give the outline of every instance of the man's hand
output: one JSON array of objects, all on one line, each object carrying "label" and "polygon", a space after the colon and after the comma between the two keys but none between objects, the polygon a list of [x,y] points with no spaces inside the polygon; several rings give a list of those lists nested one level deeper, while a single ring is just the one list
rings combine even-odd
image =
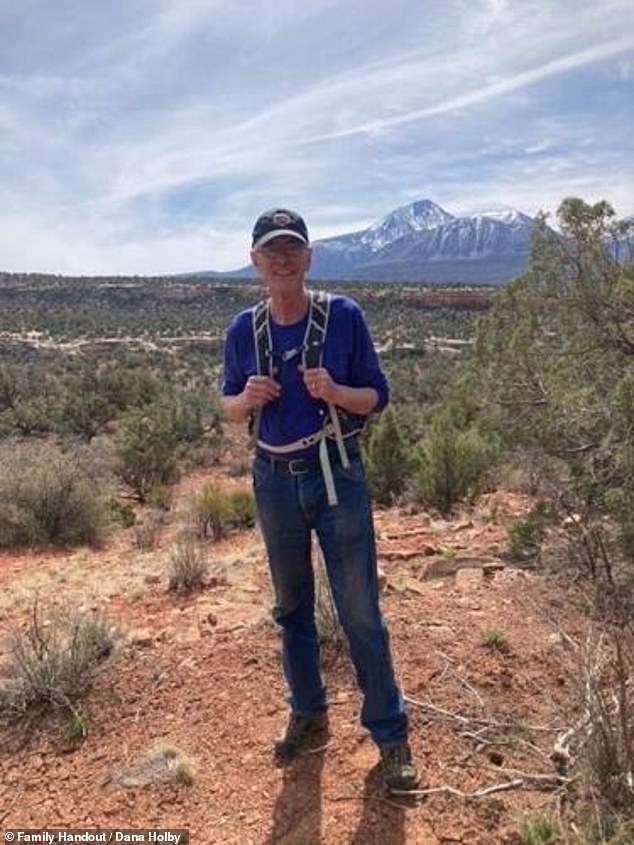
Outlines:
[{"label": "man's hand", "polygon": [[378,392],[373,387],[352,387],[335,382],[326,368],[314,368],[305,370],[303,374],[304,383],[311,397],[322,400],[356,414],[369,415],[375,407],[378,401]]},{"label": "man's hand", "polygon": [[305,385],[310,395],[314,399],[320,399],[328,403],[336,403],[339,392],[339,385],[334,382],[327,369],[323,368],[313,368],[304,370],[303,377]]},{"label": "man's hand", "polygon": [[280,396],[281,390],[279,383],[269,376],[257,375],[249,376],[243,391],[244,401],[249,410],[254,409],[258,409],[267,403],[276,399]]},{"label": "man's hand", "polygon": [[248,380],[242,392],[238,395],[221,397],[220,403],[223,414],[227,419],[237,422],[246,420],[253,410],[259,409],[268,402],[278,398],[281,392],[281,387],[275,380],[267,376],[252,375]]}]

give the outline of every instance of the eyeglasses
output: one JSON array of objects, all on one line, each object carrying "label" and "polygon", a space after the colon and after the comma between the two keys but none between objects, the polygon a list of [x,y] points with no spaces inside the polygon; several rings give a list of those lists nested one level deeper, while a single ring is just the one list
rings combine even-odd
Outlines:
[{"label": "eyeglasses", "polygon": [[300,256],[306,249],[305,245],[297,241],[284,242],[280,243],[275,241],[258,248],[258,251],[268,258],[272,258],[284,255],[295,258]]}]

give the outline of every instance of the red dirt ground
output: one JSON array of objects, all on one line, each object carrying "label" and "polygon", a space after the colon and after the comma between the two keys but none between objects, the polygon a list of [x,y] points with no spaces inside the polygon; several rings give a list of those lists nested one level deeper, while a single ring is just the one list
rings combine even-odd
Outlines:
[{"label": "red dirt ground", "polygon": [[[156,551],[142,553],[135,548],[132,529],[119,531],[103,548],[0,556],[0,665],[8,654],[10,633],[23,624],[35,591],[45,603],[104,610],[127,634],[119,658],[100,677],[89,698],[90,730],[86,741],[71,753],[62,745],[60,721],[50,717],[0,732],[0,819],[4,827],[186,827],[192,842],[217,845],[306,845],[310,843],[376,845],[510,845],[517,842],[518,819],[527,811],[553,811],[554,799],[547,791],[507,790],[471,800],[439,791],[408,805],[382,792],[375,748],[358,723],[360,700],[347,657],[326,652],[323,659],[331,697],[331,742],[324,752],[304,756],[284,770],[272,765],[271,744],[286,719],[277,634],[269,619],[270,600],[263,549],[255,531],[242,532],[209,546],[213,574],[207,589],[194,598],[180,599],[166,593],[165,565],[178,516],[164,528]],[[376,511],[380,564],[385,576],[382,601],[401,682],[407,697],[462,716],[517,720],[525,729],[475,737],[476,727],[449,723],[411,702],[411,741],[427,787],[452,786],[466,793],[512,780],[516,771],[553,774],[548,756],[558,729],[564,727],[576,696],[575,662],[564,635],[582,640],[586,622],[560,590],[536,575],[500,565],[507,521],[530,506],[525,496],[497,493],[484,497],[476,509],[448,521],[391,509]],[[186,751],[197,771],[192,785],[161,784],[128,789],[118,784],[117,773],[160,740]],[[192,491],[211,478],[225,478],[221,468],[186,479],[177,493],[177,513]],[[492,653],[481,644],[486,629],[502,631],[510,643],[509,654]],[[495,565],[484,575],[481,564]]]}]

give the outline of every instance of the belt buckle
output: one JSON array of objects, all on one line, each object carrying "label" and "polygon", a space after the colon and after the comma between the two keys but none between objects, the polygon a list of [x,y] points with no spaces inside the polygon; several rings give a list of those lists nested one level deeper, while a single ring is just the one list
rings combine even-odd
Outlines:
[{"label": "belt buckle", "polygon": [[[306,474],[308,470],[305,465],[305,459],[293,459],[288,462],[288,470],[290,474],[294,476],[298,476]],[[293,465],[302,465],[302,468],[297,468]]]}]

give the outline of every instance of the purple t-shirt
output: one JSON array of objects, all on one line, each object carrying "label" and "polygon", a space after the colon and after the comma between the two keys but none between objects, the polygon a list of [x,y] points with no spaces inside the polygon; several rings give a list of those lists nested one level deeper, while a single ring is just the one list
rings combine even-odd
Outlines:
[{"label": "purple t-shirt", "polygon": [[[282,387],[281,397],[264,405],[260,424],[259,439],[274,446],[285,445],[320,430],[323,426],[327,408],[326,403],[310,397],[298,368],[301,363],[301,351],[307,324],[307,316],[296,324],[282,326],[271,320],[274,367],[278,368],[275,377]],[[389,398],[387,381],[380,365],[365,319],[357,303],[348,297],[332,295],[331,299],[328,325],[323,351],[323,365],[329,372],[335,382],[354,387],[371,387],[377,390],[379,399],[374,412],[380,411],[387,405]],[[253,333],[251,308],[236,315],[229,328],[224,349],[224,369],[221,388],[223,395],[232,396],[241,393],[248,378],[257,373],[257,357]],[[284,455],[288,457],[304,456],[316,452],[317,446]]]}]

